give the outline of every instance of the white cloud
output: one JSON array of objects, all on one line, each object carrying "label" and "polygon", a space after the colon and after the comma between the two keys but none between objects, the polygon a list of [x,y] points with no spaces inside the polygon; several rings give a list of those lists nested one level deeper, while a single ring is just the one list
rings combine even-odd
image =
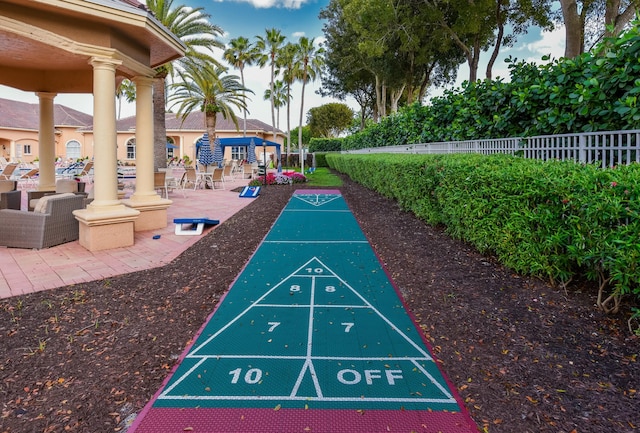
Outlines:
[{"label": "white cloud", "polygon": [[235,0],[239,2],[249,3],[256,8],[261,9],[271,8],[273,7],[291,9],[300,9],[305,2],[305,0]]},{"label": "white cloud", "polygon": [[526,48],[533,53],[529,59],[529,60],[537,63],[541,61],[541,56],[550,55],[553,60],[553,58],[557,59],[564,56],[565,42],[565,30],[564,26],[557,26],[557,28],[552,31],[545,31],[541,32],[541,38],[533,42],[527,44]]}]

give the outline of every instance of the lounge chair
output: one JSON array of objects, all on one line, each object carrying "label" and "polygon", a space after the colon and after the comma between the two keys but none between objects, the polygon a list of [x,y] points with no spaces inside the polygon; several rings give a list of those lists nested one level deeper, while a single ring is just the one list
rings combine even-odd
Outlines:
[{"label": "lounge chair", "polygon": [[79,174],[74,177],[81,179],[84,182],[89,183],[93,182],[93,174],[91,171],[93,167],[93,161],[88,161],[84,166]]},{"label": "lounge chair", "polygon": [[38,177],[39,173],[39,168],[33,168],[28,171],[22,174],[17,178],[18,182],[22,184],[24,188],[25,187],[29,187],[34,188],[36,187],[36,181]]},{"label": "lounge chair", "polygon": [[8,247],[42,249],[79,239],[79,224],[72,212],[83,207],[84,197],[70,193],[58,194],[43,197],[33,212],[29,212],[10,209],[0,209],[0,244]]},{"label": "lounge chair", "polygon": [[8,163],[4,168],[2,172],[0,172],[0,180],[11,180],[11,176],[12,177],[14,172],[18,166],[18,163]]}]

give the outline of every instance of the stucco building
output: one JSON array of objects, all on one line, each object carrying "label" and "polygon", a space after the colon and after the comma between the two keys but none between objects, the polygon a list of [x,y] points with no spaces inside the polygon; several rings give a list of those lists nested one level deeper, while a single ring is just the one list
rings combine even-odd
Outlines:
[{"label": "stucco building", "polygon": [[[0,156],[10,161],[29,163],[40,161],[39,128],[39,105],[0,98]],[[55,158],[62,160],[93,159],[95,141],[92,116],[62,105],[54,104],[53,111],[55,133],[54,150]],[[193,112],[184,121],[173,113],[167,113],[165,122],[167,134],[167,158],[183,159],[186,155],[192,162],[196,157],[197,145],[205,131],[204,114],[200,112]],[[116,120],[117,159],[120,164],[135,165],[137,155],[136,134],[136,116]],[[271,126],[257,119],[247,119],[247,137],[258,137],[256,145],[260,146],[262,140],[283,144],[285,133],[276,129],[276,140],[274,140]],[[219,138],[234,138],[244,135],[230,119],[225,119],[219,114],[216,130]],[[224,146],[224,156],[226,160],[239,159],[246,159],[246,146]],[[275,154],[277,149],[267,145],[267,154]],[[238,125],[242,128],[242,119],[238,118]]]}]

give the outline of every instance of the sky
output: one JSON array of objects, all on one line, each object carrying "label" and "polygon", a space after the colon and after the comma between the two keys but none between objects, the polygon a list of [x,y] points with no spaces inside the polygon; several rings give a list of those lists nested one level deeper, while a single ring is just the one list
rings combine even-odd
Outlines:
[{"label": "sky", "polygon": [[[254,42],[258,35],[264,35],[266,29],[273,28],[279,29],[286,38],[286,42],[297,42],[301,36],[315,38],[316,44],[324,41],[322,30],[324,22],[317,17],[322,9],[328,5],[329,0],[176,0],[173,5],[184,5],[190,7],[202,7],[206,13],[211,15],[210,21],[223,29],[222,43],[226,43],[231,39],[243,36]],[[511,48],[503,48],[493,68],[493,77],[508,79],[508,70],[503,60],[509,56],[539,63],[544,55],[549,55],[553,58],[560,58],[564,52],[564,30],[560,28],[550,32],[542,32],[537,28],[531,28],[528,34],[520,37],[518,42]],[[249,109],[248,118],[258,119],[271,125],[271,113],[269,101],[263,99],[265,90],[269,88],[270,72],[269,67],[261,68],[254,66],[245,68],[245,85],[254,92],[248,104]],[[307,83],[305,91],[303,123],[305,123],[308,109],[332,102],[343,102],[358,111],[358,107],[353,100],[340,101],[330,98],[323,98],[315,92],[321,87],[319,78],[316,82]],[[93,112],[92,95],[59,94],[53,102],[90,114]],[[0,98],[10,99],[37,104],[38,98],[32,93],[27,93],[0,85]],[[291,128],[299,126],[301,93],[301,83],[295,83],[293,91],[293,98],[291,104]],[[457,88],[470,75],[466,63],[460,66],[456,83],[446,88]],[[490,53],[482,53],[477,77],[483,78]],[[135,114],[135,104],[123,104],[121,117],[131,116]],[[286,130],[286,109],[281,108],[279,129]],[[437,96],[443,94],[444,88],[431,90],[429,96]],[[229,73],[239,75],[239,71],[230,68]],[[243,116],[238,110],[237,114],[239,119]],[[221,58],[223,53],[219,52],[216,57]]]}]

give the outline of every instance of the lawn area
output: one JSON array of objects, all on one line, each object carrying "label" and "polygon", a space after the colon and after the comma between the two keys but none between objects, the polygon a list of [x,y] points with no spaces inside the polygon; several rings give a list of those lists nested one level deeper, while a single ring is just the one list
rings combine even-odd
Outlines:
[{"label": "lawn area", "polygon": [[305,174],[308,180],[307,184],[311,186],[336,187],[342,185],[342,180],[336,175],[330,172],[329,168],[323,167],[319,167],[311,174]]}]

